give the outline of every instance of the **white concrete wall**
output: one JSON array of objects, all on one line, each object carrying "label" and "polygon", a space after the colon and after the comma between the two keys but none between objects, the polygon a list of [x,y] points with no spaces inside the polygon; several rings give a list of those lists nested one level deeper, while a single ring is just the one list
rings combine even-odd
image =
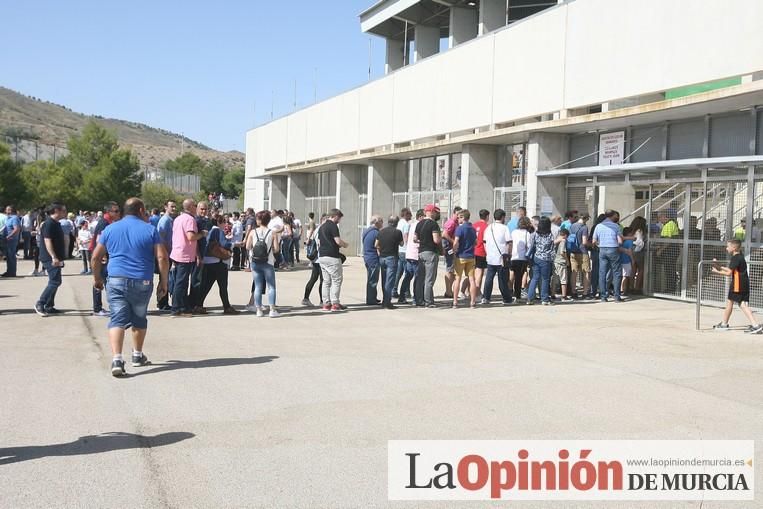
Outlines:
[{"label": "white concrete wall", "polygon": [[763,2],[759,0],[736,0],[720,4],[715,0],[575,0],[399,70],[373,82],[260,127],[247,134],[247,177],[263,174],[266,169],[418,139],[502,123],[565,109],[571,109],[701,82],[763,70]]}]

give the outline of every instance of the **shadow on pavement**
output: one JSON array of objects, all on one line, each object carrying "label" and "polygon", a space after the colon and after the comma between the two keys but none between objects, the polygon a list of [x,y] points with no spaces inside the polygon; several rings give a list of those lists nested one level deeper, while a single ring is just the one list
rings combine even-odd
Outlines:
[{"label": "shadow on pavement", "polygon": [[39,446],[28,446],[5,448],[0,448],[0,465],[38,459],[48,457],[86,455],[121,450],[159,447],[174,444],[195,437],[194,433],[184,432],[174,432],[164,433],[153,436],[145,436],[131,433],[117,432],[110,432],[97,435],[84,436],[72,442]]},{"label": "shadow on pavement", "polygon": [[157,364],[150,364],[149,369],[134,372],[127,375],[130,377],[184,369],[196,369],[246,365],[262,364],[271,362],[280,357],[276,356],[260,356],[262,357],[242,358],[226,358],[208,359],[196,361],[192,361],[170,360],[165,363]]}]

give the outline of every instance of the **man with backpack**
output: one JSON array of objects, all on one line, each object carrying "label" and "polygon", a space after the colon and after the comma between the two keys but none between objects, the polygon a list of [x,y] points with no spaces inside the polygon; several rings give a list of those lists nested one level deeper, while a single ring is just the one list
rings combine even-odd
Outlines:
[{"label": "man with backpack", "polygon": [[587,213],[583,213],[570,227],[569,234],[566,241],[566,250],[569,256],[571,268],[571,292],[568,294],[576,297],[578,277],[582,274],[583,286],[583,296],[588,296],[590,289],[591,267],[590,258],[588,252],[589,238],[590,234],[586,224],[590,217]]}]

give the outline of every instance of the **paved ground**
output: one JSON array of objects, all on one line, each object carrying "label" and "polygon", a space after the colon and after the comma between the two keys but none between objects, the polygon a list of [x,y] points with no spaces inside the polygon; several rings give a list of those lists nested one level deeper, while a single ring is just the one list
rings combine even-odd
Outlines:
[{"label": "paved ground", "polygon": [[[188,319],[151,318],[146,351],[155,366],[129,369],[131,378],[114,380],[107,371],[110,359],[103,318],[89,317],[90,278],[72,275],[64,279],[57,304],[68,314],[44,319],[33,314],[32,305],[45,283],[41,277],[0,281],[0,507],[442,507],[446,506],[387,502],[387,439],[757,439],[756,463],[763,460],[763,338],[733,333],[694,332],[692,305],[648,299],[621,304],[590,304],[458,310],[368,310],[360,307],[365,275],[360,262],[350,259],[343,294],[352,311],[334,316],[292,307],[281,319],[212,316]],[[278,273],[279,303],[297,305],[308,273]],[[243,305],[250,282],[249,273],[232,273],[232,302]],[[700,507],[700,503],[635,505],[598,503],[596,507]],[[732,507],[761,507],[763,484],[758,466],[757,503]],[[714,309],[705,318],[705,327],[718,320]],[[701,507],[721,508],[730,504],[706,502]],[[80,269],[74,261],[67,268],[70,274]],[[20,274],[30,271],[29,263],[21,263]],[[220,310],[216,294],[208,304]],[[552,507],[545,503],[522,507]],[[578,507],[566,502],[556,507]]]}]

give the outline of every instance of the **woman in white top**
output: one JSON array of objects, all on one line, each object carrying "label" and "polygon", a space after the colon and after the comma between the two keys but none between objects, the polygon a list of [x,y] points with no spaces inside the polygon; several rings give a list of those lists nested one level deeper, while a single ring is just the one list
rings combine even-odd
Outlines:
[{"label": "woman in white top", "polygon": [[533,228],[530,218],[526,217],[521,217],[517,227],[511,234],[512,247],[511,266],[511,270],[513,278],[514,299],[521,299],[522,289],[526,287],[527,283],[527,274],[528,262],[527,255],[532,246],[532,234]]},{"label": "woman in white top", "polygon": [[78,249],[81,254],[84,268],[79,274],[91,274],[89,264],[91,256],[90,245],[92,237],[92,233],[89,229],[89,225],[87,221],[82,221],[77,234],[78,244]]},{"label": "woman in white top", "polygon": [[259,318],[264,316],[262,298],[266,285],[270,307],[269,317],[274,318],[279,316],[276,307],[275,261],[280,249],[280,233],[268,228],[271,216],[269,211],[261,211],[256,214],[256,221],[257,227],[250,230],[245,243],[246,250],[250,253],[251,266],[254,282],[253,297],[256,314]]},{"label": "woman in white top", "polygon": [[509,256],[512,242],[510,232],[504,223],[506,215],[505,210],[499,209],[494,212],[494,222],[487,227],[483,235],[487,266],[483,294],[482,304],[488,304],[492,298],[493,280],[497,273],[499,280],[499,288],[504,305],[513,304],[512,294],[508,284],[508,268],[503,259]]}]

